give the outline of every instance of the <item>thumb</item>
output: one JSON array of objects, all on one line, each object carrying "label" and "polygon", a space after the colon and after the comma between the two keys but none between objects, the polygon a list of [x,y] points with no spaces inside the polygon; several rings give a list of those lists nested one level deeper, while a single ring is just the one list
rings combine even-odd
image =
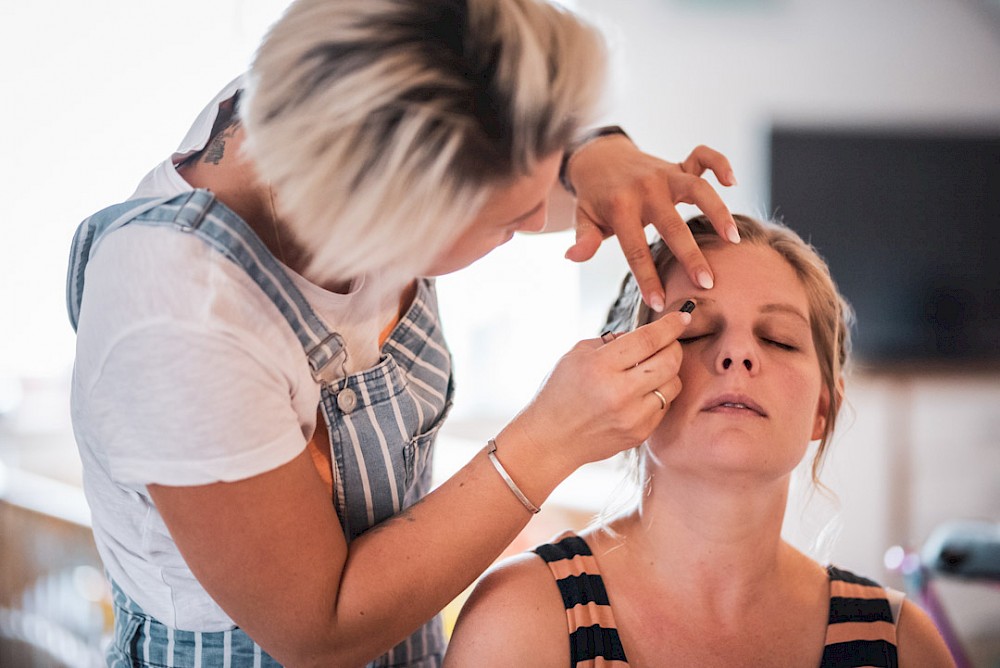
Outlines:
[{"label": "thumb", "polygon": [[581,221],[578,216],[576,228],[576,241],[566,252],[565,257],[570,260],[576,262],[582,262],[588,260],[594,256],[603,241],[604,237],[601,231],[594,223],[585,220]]}]

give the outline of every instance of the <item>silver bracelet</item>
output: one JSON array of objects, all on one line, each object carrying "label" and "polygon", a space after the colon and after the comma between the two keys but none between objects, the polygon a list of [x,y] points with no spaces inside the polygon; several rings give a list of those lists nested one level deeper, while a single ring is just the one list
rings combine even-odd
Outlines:
[{"label": "silver bracelet", "polygon": [[497,447],[495,439],[489,439],[488,443],[487,454],[490,460],[511,491],[529,512],[536,514],[540,512],[540,508],[534,505],[524,494],[519,488],[499,461],[495,454]]}]

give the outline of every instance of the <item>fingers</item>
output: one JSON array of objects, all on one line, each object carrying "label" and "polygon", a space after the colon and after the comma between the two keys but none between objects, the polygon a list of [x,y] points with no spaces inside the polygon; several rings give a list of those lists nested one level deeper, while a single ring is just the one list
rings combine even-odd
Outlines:
[{"label": "fingers", "polygon": [[675,376],[661,386],[651,391],[649,395],[657,402],[659,410],[665,412],[669,409],[673,401],[679,394],[682,388],[682,384],[679,378]]},{"label": "fingers", "polygon": [[[648,361],[653,362],[661,352],[665,354],[676,354],[680,346],[677,339],[691,320],[691,314],[677,311],[667,314],[660,318],[631,332],[616,335],[614,339],[605,345],[609,355],[613,355],[615,360],[614,365],[618,370],[634,369],[640,364]],[[660,383],[654,378],[644,391],[658,387]],[[671,345],[676,346],[673,353],[665,352]],[[667,370],[667,375],[676,374],[676,367],[672,370]],[[660,371],[651,365],[646,369]]]},{"label": "fingers", "polygon": [[662,420],[665,412],[682,389],[678,375],[683,357],[678,337],[690,320],[690,314],[678,311],[628,333],[616,334],[608,332],[600,338],[579,342],[559,361],[531,402],[514,420],[523,440],[531,444],[537,457],[543,457],[554,470],[569,472],[584,463],[605,458],[643,442]]},{"label": "fingers", "polygon": [[712,171],[721,184],[731,186],[736,185],[736,180],[728,159],[720,153],[706,146],[698,146],[692,152],[680,165],[682,170],[692,178],[686,182],[680,182],[675,192],[676,200],[696,205],[709,219],[719,235],[734,243],[739,243],[739,234],[731,214],[719,195],[701,176],[707,170]]},{"label": "fingers", "polygon": [[[662,281],[653,261],[642,223],[642,217],[638,202],[623,199],[620,204],[612,208],[609,212],[612,228],[616,230],[617,238],[625,258],[638,285],[644,301],[656,312],[662,312],[665,302]],[[671,206],[666,210],[676,218],[676,224],[687,229],[677,212]]]},{"label": "fingers", "polygon": [[590,221],[582,219],[582,216],[578,215],[576,229],[576,242],[566,251],[565,258],[575,262],[583,262],[593,257],[602,243],[605,236],[599,227]]},{"label": "fingers", "polygon": [[737,186],[735,175],[727,158],[722,154],[706,146],[702,145],[695,148],[692,152],[681,164],[681,168],[687,173],[700,177],[705,171],[709,170],[713,172],[721,184],[728,186]]},{"label": "fingers", "polygon": [[[669,172],[669,187],[649,191],[645,199],[643,221],[652,222],[693,283],[707,289],[714,287],[714,276],[705,258],[675,207],[681,202],[695,205],[705,214],[718,234],[733,243],[739,243],[739,233],[732,215],[719,194],[701,175],[711,170],[722,184],[735,185],[736,181],[730,163],[724,155],[706,146],[698,146],[679,166],[679,170]],[[651,279],[648,284],[639,283],[644,296],[653,289]]]},{"label": "fingers", "polygon": [[683,167],[684,174],[675,175],[671,181],[671,191],[648,199],[650,209],[646,216],[652,220],[663,239],[694,284],[710,290],[714,285],[714,277],[707,262],[686,225],[675,208],[676,203],[682,202],[695,205],[704,212],[718,234],[733,243],[738,243],[740,238],[734,219],[720,196],[711,185],[697,174],[704,171],[702,162],[695,160],[692,166]]},{"label": "fingers", "polygon": [[634,367],[626,371],[629,376],[628,383],[641,394],[645,394],[660,391],[666,402],[672,401],[675,395],[670,390],[669,383],[678,376],[683,358],[683,352],[680,344],[675,341]]},{"label": "fingers", "polygon": [[[672,178],[673,193],[665,190],[652,191],[647,198],[644,219],[652,221],[659,234],[695,285],[710,290],[714,285],[714,277],[707,261],[697,244],[689,228],[675,207],[675,202],[687,201],[683,198],[693,199],[690,194],[699,188],[694,182],[699,181],[706,186],[722,208],[724,216],[731,220],[728,210],[711,187],[699,177],[683,174]],[[652,276],[647,277],[648,287],[652,291],[654,282],[656,288],[662,290],[662,280],[650,258],[649,266]],[[647,289],[631,260],[628,260],[644,297]],[[702,194],[701,200],[710,200],[711,196]],[[731,223],[734,229],[736,223]]]},{"label": "fingers", "polygon": [[701,175],[710,170],[723,185],[735,185],[736,180],[728,158],[707,146],[699,146],[681,163],[670,163],[641,152],[630,142],[609,140],[591,147],[576,160],[575,182],[577,187],[577,240],[565,255],[571,260],[582,261],[593,256],[601,241],[610,234],[616,235],[645,303],[657,312],[662,312],[664,301],[663,286],[648,249],[644,226],[652,223],[694,284],[709,290],[714,284],[713,273],[676,208],[679,203],[693,204],[703,212],[721,237],[735,243],[739,243],[739,233],[732,216],[719,194]]}]

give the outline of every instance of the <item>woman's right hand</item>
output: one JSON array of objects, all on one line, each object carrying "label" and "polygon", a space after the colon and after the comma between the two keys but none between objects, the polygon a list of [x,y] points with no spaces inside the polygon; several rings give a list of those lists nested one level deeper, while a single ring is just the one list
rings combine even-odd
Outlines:
[{"label": "woman's right hand", "polygon": [[[661,421],[666,410],[681,388],[678,372],[682,357],[681,347],[677,340],[692,317],[688,313],[675,312],[605,343],[599,338],[580,342],[559,361],[531,402],[497,437],[498,453],[511,468],[524,470],[523,478],[540,478],[547,473],[562,478],[583,464],[603,459],[641,444]],[[541,496],[547,495],[546,485],[539,479]],[[666,407],[654,391],[663,395]]]}]

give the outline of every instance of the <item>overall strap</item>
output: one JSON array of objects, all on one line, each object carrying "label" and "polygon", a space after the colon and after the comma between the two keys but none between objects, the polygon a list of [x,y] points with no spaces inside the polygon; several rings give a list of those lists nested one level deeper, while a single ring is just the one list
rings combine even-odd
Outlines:
[{"label": "overall strap", "polygon": [[69,318],[74,331],[78,325],[84,285],[85,269],[94,249],[95,242],[108,233],[122,226],[141,214],[174,198],[173,197],[135,199],[111,206],[92,215],[83,221],[76,230],[71,245],[67,275],[66,298]]},{"label": "overall strap", "polygon": [[84,285],[86,264],[103,238],[112,231],[132,222],[173,227],[179,231],[193,234],[242,268],[278,308],[294,332],[307,356],[312,375],[319,382],[323,382],[322,372],[333,361],[343,362],[348,352],[340,335],[330,331],[316,314],[280,264],[248,225],[207,190],[199,189],[176,196],[132,201],[110,207],[92,216],[83,222],[74,237],[67,280],[67,302],[71,323],[77,327]]}]

